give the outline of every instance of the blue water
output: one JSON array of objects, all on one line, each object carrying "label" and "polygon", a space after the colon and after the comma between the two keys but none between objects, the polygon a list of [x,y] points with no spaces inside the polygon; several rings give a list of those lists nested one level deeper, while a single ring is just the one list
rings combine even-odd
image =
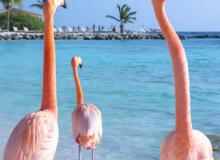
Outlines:
[{"label": "blue water", "polygon": [[[159,156],[159,148],[162,138],[170,131],[174,128],[175,116],[172,68],[165,41],[150,41],[56,41],[57,57],[57,87],[59,110],[59,119],[60,135],[59,142],[56,154],[56,160],[77,160],[77,146],[72,138],[70,118],[75,102],[75,95],[74,84],[70,62],[72,56],[75,55],[81,56],[84,62],[84,68],[79,71],[86,101],[94,103],[101,109],[103,117],[104,132],[102,140],[96,151],[96,160],[131,160],[135,159],[144,160],[157,160]],[[33,111],[38,110],[41,101],[42,57],[43,44],[42,41],[0,41],[0,157],[2,157],[5,144],[10,133],[19,120],[26,114]],[[194,128],[198,129],[209,135],[218,135],[220,132],[220,60],[220,40],[212,40],[187,40],[183,41],[189,62],[191,86],[191,103]],[[83,159],[90,159],[90,152],[83,151]]]}]

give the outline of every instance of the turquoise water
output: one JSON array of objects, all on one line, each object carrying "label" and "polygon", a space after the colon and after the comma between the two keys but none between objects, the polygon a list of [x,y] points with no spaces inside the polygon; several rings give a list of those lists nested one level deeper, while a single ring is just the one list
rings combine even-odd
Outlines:
[{"label": "turquoise water", "polygon": [[[57,91],[58,95],[60,134],[59,143],[56,154],[56,160],[77,160],[77,147],[72,138],[70,118],[75,102],[75,94],[73,78],[70,64],[71,56],[76,55],[81,56],[84,62],[84,68],[79,72],[84,91],[85,101],[94,103],[101,109],[103,117],[104,132],[102,140],[96,151],[96,160],[131,160],[135,159],[144,160],[157,160],[159,156],[159,147],[162,137],[174,128],[174,103],[173,84],[171,63],[166,45],[164,41],[152,41],[56,41],[57,55]],[[20,119],[26,114],[33,111],[38,110],[41,101],[42,57],[43,44],[42,41],[2,41],[0,44],[0,157],[2,157],[4,146],[11,131]],[[189,62],[191,87],[193,126],[209,135],[218,135],[220,131],[219,115],[220,113],[220,40],[188,40],[183,41]],[[90,153],[85,151],[83,153],[83,159],[89,159]]]}]

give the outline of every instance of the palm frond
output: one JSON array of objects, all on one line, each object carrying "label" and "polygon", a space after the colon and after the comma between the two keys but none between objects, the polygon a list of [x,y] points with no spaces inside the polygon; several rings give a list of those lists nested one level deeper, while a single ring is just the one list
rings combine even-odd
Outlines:
[{"label": "palm frond", "polygon": [[134,22],[130,20],[128,20],[127,23],[132,23],[133,25]]},{"label": "palm frond", "polygon": [[123,11],[127,8],[129,8],[127,4],[123,4],[125,5],[122,5],[121,10]]},{"label": "palm frond", "polygon": [[124,23],[131,23],[131,20],[133,23],[136,19],[136,17],[127,17],[124,19]]},{"label": "palm frond", "polygon": [[129,20],[136,20],[136,17],[130,17],[128,16],[124,19]]},{"label": "palm frond", "polygon": [[118,3],[117,6],[119,13],[121,12],[121,7]]},{"label": "palm frond", "polygon": [[43,1],[41,0],[37,0],[37,3],[31,4],[30,7],[35,7],[39,9],[43,9]]},{"label": "palm frond", "polygon": [[43,5],[39,4],[31,4],[30,7],[35,7],[41,9],[43,8]]},{"label": "palm frond", "polygon": [[128,16],[132,16],[136,14],[138,12],[136,11],[128,13]]},{"label": "palm frond", "polygon": [[114,20],[118,22],[119,22],[121,21],[117,18],[113,16],[109,15],[107,15],[106,18],[109,18]]},{"label": "palm frond", "polygon": [[126,19],[131,20],[136,20],[138,18],[134,17],[129,17]]},{"label": "palm frond", "polygon": [[127,14],[130,12],[131,8],[127,6],[124,8],[124,13]]}]

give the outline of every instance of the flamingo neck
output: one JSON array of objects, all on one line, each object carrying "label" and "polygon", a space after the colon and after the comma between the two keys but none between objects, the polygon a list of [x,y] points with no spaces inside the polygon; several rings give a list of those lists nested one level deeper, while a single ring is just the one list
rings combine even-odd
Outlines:
[{"label": "flamingo neck", "polygon": [[43,74],[43,80],[42,99],[41,110],[50,110],[54,113],[57,113],[57,105],[56,86],[56,73],[55,54],[54,34],[53,31],[53,16],[48,15],[50,16],[45,15],[44,32],[44,55]]},{"label": "flamingo neck", "polygon": [[77,67],[75,67],[73,68],[74,76],[76,91],[76,99],[77,105],[85,103],[84,102],[83,93],[79,78],[78,74],[78,70]]},{"label": "flamingo neck", "polygon": [[160,27],[166,40],[169,47],[171,59],[172,59],[174,78],[175,85],[176,107],[176,132],[179,136],[180,135],[186,139],[190,139],[192,130],[191,116],[190,109],[190,99],[189,80],[188,65],[184,49],[180,40],[178,36],[169,21],[166,15],[165,9],[165,5],[163,4],[161,5],[154,5],[154,8],[156,16],[160,25]]}]

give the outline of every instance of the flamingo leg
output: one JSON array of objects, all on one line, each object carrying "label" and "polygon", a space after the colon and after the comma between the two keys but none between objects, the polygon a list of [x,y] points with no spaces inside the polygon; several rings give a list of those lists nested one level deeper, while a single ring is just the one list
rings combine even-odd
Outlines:
[{"label": "flamingo leg", "polygon": [[79,153],[79,160],[81,160],[81,148],[80,144],[78,149]]},{"label": "flamingo leg", "polygon": [[92,160],[94,160],[94,149],[92,149]]}]

